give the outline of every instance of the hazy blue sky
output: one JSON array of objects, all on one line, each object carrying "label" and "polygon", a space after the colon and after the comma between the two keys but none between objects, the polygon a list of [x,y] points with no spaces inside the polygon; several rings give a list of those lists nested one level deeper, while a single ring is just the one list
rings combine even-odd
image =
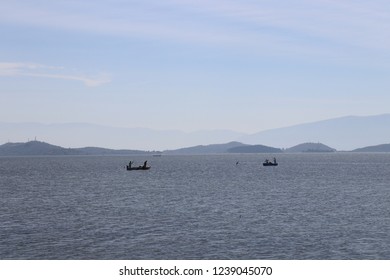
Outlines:
[{"label": "hazy blue sky", "polygon": [[235,1],[221,0],[158,0],[55,0],[0,0],[0,122],[22,122],[29,121],[46,123],[67,122],[84,122],[117,126],[193,131],[203,129],[229,129],[248,133],[305,122],[349,115],[366,115],[388,113],[390,101],[390,2],[386,0],[359,1],[355,0],[300,0],[296,1],[246,0]]}]

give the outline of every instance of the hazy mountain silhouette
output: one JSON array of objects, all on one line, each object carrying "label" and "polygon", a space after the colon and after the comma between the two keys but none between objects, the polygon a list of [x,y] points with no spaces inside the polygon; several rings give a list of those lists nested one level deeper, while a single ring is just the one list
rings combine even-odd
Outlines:
[{"label": "hazy mountain silhouette", "polygon": [[[231,142],[223,144],[219,144],[201,145],[173,150],[166,150],[162,152],[137,150],[119,150],[95,147],[73,148],[65,148],[36,140],[23,143],[7,143],[0,146],[0,156],[43,156],[50,155],[54,156],[67,155],[152,155],[162,154],[169,155],[190,155],[211,154],[234,153],[271,153],[294,152],[335,152],[336,150],[320,143],[303,143],[284,150],[277,148],[261,145],[250,145],[237,142]],[[381,145],[365,147],[353,150],[352,152],[390,152],[390,144],[383,144]]]},{"label": "hazy mountain silhouette", "polygon": [[30,123],[0,123],[0,143],[13,142],[24,142],[36,138],[41,141],[58,144],[64,147],[85,147],[89,146],[110,148],[115,149],[158,150],[165,150],[198,145],[204,145],[216,143],[225,143],[241,137],[243,133],[224,130],[198,131],[194,132],[185,132],[172,130],[162,131],[143,128],[124,128],[82,123],[48,124]]},{"label": "hazy mountain silhouette", "polygon": [[81,152],[71,149],[66,149],[62,147],[38,141],[31,141],[24,143],[7,143],[0,146],[0,156],[23,156],[44,155],[80,155]]},{"label": "hazy mountain silhouette", "polygon": [[276,148],[270,147],[262,145],[249,145],[238,142],[230,142],[225,144],[221,144],[201,145],[173,150],[164,151],[164,154],[182,155],[183,154],[189,155],[192,154],[209,154],[232,153],[279,153],[283,150]]},{"label": "hazy mountain silhouette", "polygon": [[270,147],[262,145],[243,145],[245,146],[240,146],[231,148],[226,151],[229,153],[279,153],[283,152],[282,150],[278,148]]},{"label": "hazy mountain silhouette", "polygon": [[285,150],[285,152],[295,153],[296,152],[335,152],[336,150],[328,146],[321,143],[303,143],[292,147]]},{"label": "hazy mountain silhouette", "polygon": [[338,150],[350,150],[362,147],[386,143],[390,142],[390,114],[383,114],[385,115],[367,116],[363,117],[351,116],[332,119],[322,121],[303,124],[282,128],[269,130],[260,132],[239,138],[238,141],[250,144],[260,144],[283,148],[291,147],[300,143],[313,142],[319,142],[326,143],[330,146]]},{"label": "hazy mountain silhouette", "polygon": [[47,143],[39,141],[31,141],[24,143],[7,143],[0,146],[0,156],[29,156],[60,155],[127,155],[144,154],[148,154],[152,152],[150,152],[135,150],[117,150],[101,148],[94,147],[76,148],[65,148]]},{"label": "hazy mountain silhouette", "polygon": [[227,153],[229,149],[236,147],[239,147],[246,146],[245,144],[238,142],[228,142],[230,143],[222,144],[198,145],[196,146],[188,147],[174,150],[170,150],[164,151],[164,154],[177,155],[182,155],[187,154],[185,155],[198,154],[210,154]]},{"label": "hazy mountain silhouette", "polygon": [[379,145],[371,146],[359,148],[352,151],[353,152],[390,152],[390,144],[383,144]]},{"label": "hazy mountain silhouette", "polygon": [[351,150],[363,147],[389,143],[390,139],[390,114],[360,117],[352,116],[332,119],[263,131],[250,135],[232,131],[222,130],[215,130],[192,132],[185,132],[174,130],[155,130],[143,128],[123,128],[81,123],[51,124],[27,123],[0,123],[0,143],[13,142],[23,142],[36,137],[40,140],[66,147],[86,147],[90,146],[117,149],[152,150],[169,150],[200,145],[207,145],[217,143],[226,143],[234,141],[255,145],[259,144],[279,148],[287,148],[302,143],[310,142],[315,143],[319,142],[324,143],[338,150]]}]

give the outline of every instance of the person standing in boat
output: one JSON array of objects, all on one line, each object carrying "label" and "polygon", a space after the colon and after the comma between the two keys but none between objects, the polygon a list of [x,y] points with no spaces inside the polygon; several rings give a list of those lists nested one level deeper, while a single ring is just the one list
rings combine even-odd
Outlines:
[{"label": "person standing in boat", "polygon": [[131,168],[132,162],[133,161],[129,161],[129,163],[128,167]]}]

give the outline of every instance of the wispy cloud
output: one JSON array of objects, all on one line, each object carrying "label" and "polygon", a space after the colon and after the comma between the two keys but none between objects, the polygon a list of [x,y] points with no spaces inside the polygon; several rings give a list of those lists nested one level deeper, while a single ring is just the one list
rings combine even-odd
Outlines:
[{"label": "wispy cloud", "polygon": [[85,86],[92,87],[99,86],[103,84],[109,83],[111,80],[108,74],[101,74],[93,77],[84,75],[76,74],[69,73],[65,68],[61,67],[49,66],[41,64],[31,63],[9,62],[0,62],[0,76],[23,76],[43,78],[56,79],[68,80],[73,81],[78,81],[83,82]]},{"label": "wispy cloud", "polygon": [[385,35],[390,31],[390,3],[382,0],[366,1],[342,0],[344,1],[326,0],[313,1],[309,0],[285,1],[240,1],[218,0],[213,1],[201,0],[194,1],[190,0],[169,0],[169,2],[198,11],[199,13],[206,14],[237,24],[245,22],[247,27],[255,31],[251,35],[269,33],[275,41],[283,37],[292,43],[304,43],[308,41],[320,43],[324,42],[390,50],[390,37]]},{"label": "wispy cloud", "polygon": [[329,0],[264,1],[200,0],[169,0],[163,1],[149,0],[145,1],[135,0],[124,1],[120,0],[104,1],[100,0],[88,1],[43,1],[39,7],[30,1],[16,0],[4,4],[0,13],[0,21],[32,26],[39,26],[127,37],[142,37],[150,39],[202,44],[215,44],[219,46],[242,47],[272,53],[324,54],[341,52],[348,53],[352,49],[359,52],[388,52],[390,48],[390,12],[390,3],[384,0],[364,1],[345,0],[341,1]]}]

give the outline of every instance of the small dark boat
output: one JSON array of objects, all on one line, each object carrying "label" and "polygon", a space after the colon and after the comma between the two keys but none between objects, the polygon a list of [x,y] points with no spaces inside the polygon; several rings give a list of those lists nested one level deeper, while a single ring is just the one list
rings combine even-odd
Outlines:
[{"label": "small dark boat", "polygon": [[268,160],[267,158],[265,161],[264,163],[263,161],[263,166],[278,166],[278,162],[277,164],[276,159],[275,157],[273,160],[273,162]]},{"label": "small dark boat", "polygon": [[152,167],[148,166],[147,165],[147,161],[144,162],[144,164],[136,167],[133,167],[132,164],[134,162],[130,161],[129,164],[130,165],[126,165],[126,169],[127,171],[136,170],[148,170]]}]

